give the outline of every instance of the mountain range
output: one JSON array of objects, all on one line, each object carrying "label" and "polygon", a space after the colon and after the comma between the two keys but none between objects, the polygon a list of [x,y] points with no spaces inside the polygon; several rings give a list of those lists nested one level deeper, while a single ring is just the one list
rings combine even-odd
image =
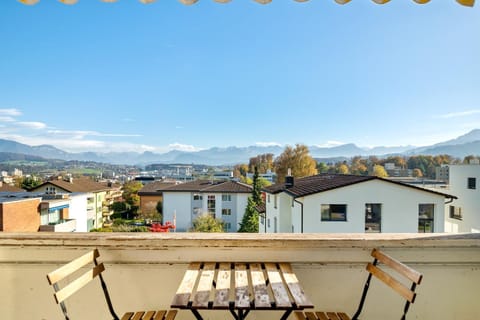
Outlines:
[{"label": "mountain range", "polygon": [[[209,165],[228,165],[240,163],[247,163],[249,159],[260,154],[271,153],[277,156],[283,152],[284,147],[278,146],[260,146],[238,147],[233,146],[224,148],[216,147],[199,151],[191,152],[175,150],[165,153],[145,152],[141,153],[129,152],[115,152],[103,153],[93,152],[69,153],[50,145],[31,146],[8,140],[0,139],[0,153],[9,153],[1,158],[13,159],[16,153],[20,159],[25,159],[25,155],[50,159],[68,160],[91,161],[115,164],[133,164],[142,165],[154,163],[190,163]],[[363,148],[351,143],[332,147],[309,146],[310,154],[315,158],[331,158],[375,155],[380,157],[391,155],[415,155],[419,154],[428,155],[448,154],[452,156],[461,158],[472,154],[476,155],[480,154],[480,129],[476,129],[454,139],[429,146],[419,147],[406,146],[388,147]]]}]

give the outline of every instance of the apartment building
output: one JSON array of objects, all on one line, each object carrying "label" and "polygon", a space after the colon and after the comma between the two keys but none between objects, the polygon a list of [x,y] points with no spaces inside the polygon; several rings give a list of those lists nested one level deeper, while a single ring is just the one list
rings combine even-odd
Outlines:
[{"label": "apartment building", "polygon": [[109,201],[107,201],[107,193],[113,189],[107,185],[100,183],[88,178],[82,178],[74,179],[70,178],[66,179],[58,178],[58,179],[45,182],[29,191],[54,195],[60,193],[68,193],[68,194],[81,192],[91,194],[91,197],[87,198],[87,208],[93,208],[93,210],[89,211],[89,215],[87,219],[87,229],[88,231],[94,228],[99,228],[103,227],[104,223],[110,221],[110,216],[112,212],[109,207]]},{"label": "apartment building", "polygon": [[164,221],[175,221],[177,231],[188,231],[192,226],[192,221],[202,214],[207,213],[222,220],[224,224],[226,232],[236,232],[243,217],[247,203],[252,191],[252,187],[242,183],[234,181],[219,181],[197,180],[191,182],[174,185],[163,190],[163,217]]},{"label": "apartment building", "polygon": [[445,201],[455,199],[454,196],[372,176],[337,175],[333,174],[321,174],[314,176],[296,179],[287,176],[285,183],[279,183],[264,189],[267,197],[265,215],[260,218],[259,231],[269,233],[285,232],[292,233],[393,233],[444,232]]},{"label": "apartment building", "polygon": [[446,220],[445,227],[445,231],[450,232],[480,232],[480,165],[474,161],[472,164],[458,165],[448,165],[449,179],[449,192],[458,196],[454,201],[446,206],[445,211]]}]

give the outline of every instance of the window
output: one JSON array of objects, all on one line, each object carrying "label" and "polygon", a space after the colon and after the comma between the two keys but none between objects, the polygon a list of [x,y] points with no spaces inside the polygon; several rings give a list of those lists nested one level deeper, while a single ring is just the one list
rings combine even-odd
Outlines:
[{"label": "window", "polygon": [[225,223],[224,224],[224,230],[226,231],[230,231],[231,229],[231,223],[227,222]]},{"label": "window", "polygon": [[230,202],[231,200],[231,195],[229,194],[223,194],[222,197],[222,201],[225,202]]},{"label": "window", "polygon": [[215,195],[208,195],[207,202],[207,208],[209,213],[211,214],[215,214]]},{"label": "window", "polygon": [[268,194],[267,197],[267,202],[270,203],[270,194]]},{"label": "window", "polygon": [[469,177],[467,183],[467,188],[470,189],[476,189],[476,178],[472,177]]},{"label": "window", "polygon": [[277,195],[274,195],[274,207],[276,210],[277,206]]},{"label": "window", "polygon": [[421,233],[430,233],[434,232],[434,204],[419,204],[419,211],[418,232]]},{"label": "window", "polygon": [[278,221],[277,217],[274,217],[274,233],[277,233],[278,232],[278,228],[277,224],[278,226]]},{"label": "window", "polygon": [[345,204],[322,204],[321,207],[321,221],[347,221],[347,205]]},{"label": "window", "polygon": [[267,227],[270,228],[271,224],[270,225],[270,220],[268,217],[267,222]]},{"label": "window", "polygon": [[450,206],[449,208],[450,214],[450,218],[461,220],[462,220],[462,214],[461,207]]},{"label": "window", "polygon": [[230,216],[231,214],[231,209],[229,208],[226,208],[222,209],[222,215],[226,215]]},{"label": "window", "polygon": [[203,199],[202,195],[198,194],[194,194],[193,196],[193,200],[202,200]]},{"label": "window", "polygon": [[265,223],[265,218],[262,214],[260,217],[260,222],[263,226]]},{"label": "window", "polygon": [[381,204],[365,204],[365,232],[368,233],[376,233],[381,232]]}]

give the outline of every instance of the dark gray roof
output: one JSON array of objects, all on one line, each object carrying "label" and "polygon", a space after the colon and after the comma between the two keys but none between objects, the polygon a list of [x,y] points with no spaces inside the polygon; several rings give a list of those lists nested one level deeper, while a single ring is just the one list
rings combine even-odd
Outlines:
[{"label": "dark gray roof", "polygon": [[294,185],[288,188],[285,183],[278,183],[263,189],[264,191],[272,194],[276,194],[282,192],[286,192],[295,197],[301,197],[317,193],[331,190],[372,180],[379,180],[414,189],[441,195],[447,198],[457,198],[457,197],[447,194],[414,186],[403,183],[381,178],[374,176],[340,175],[342,174],[321,174],[317,175],[294,179]]},{"label": "dark gray roof", "polygon": [[175,182],[153,181],[155,182],[148,183],[141,189],[139,190],[138,194],[141,195],[157,195],[161,194],[164,190],[176,184]]},{"label": "dark gray roof", "polygon": [[191,182],[174,185],[170,187],[164,189],[163,192],[200,192],[223,193],[252,193],[252,187],[248,185],[239,182],[231,181],[220,181],[200,180],[196,180]]}]

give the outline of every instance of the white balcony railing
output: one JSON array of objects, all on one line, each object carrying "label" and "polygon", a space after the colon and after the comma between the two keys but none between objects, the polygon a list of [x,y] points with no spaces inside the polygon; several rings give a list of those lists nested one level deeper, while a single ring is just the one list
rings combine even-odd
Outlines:
[{"label": "white balcony railing", "polygon": [[[370,259],[370,250],[376,246],[425,274],[423,282],[417,289],[418,296],[408,315],[408,319],[449,319],[476,320],[480,318],[479,290],[480,278],[480,234],[449,235],[445,234],[420,235],[414,234],[273,234],[263,235],[170,233],[76,233],[72,234],[38,233],[23,234],[13,233],[0,233],[0,312],[2,319],[38,319],[61,320],[62,316],[60,309],[54,302],[52,288],[48,285],[45,275],[62,264],[93,248],[98,248],[106,265],[105,279],[109,287],[112,300],[119,313],[132,309],[168,308],[189,261],[290,261],[306,292],[318,309],[342,309],[353,313],[358,303],[366,275],[365,266]],[[376,283],[370,290],[363,319],[399,319],[402,302],[390,289],[380,283]],[[108,319],[108,312],[99,286],[90,285],[68,302],[71,314],[78,319]],[[278,319],[276,312],[254,311],[249,315],[249,319]],[[231,319],[229,312],[205,311],[205,319]],[[176,319],[193,319],[192,314],[182,309]]]}]

